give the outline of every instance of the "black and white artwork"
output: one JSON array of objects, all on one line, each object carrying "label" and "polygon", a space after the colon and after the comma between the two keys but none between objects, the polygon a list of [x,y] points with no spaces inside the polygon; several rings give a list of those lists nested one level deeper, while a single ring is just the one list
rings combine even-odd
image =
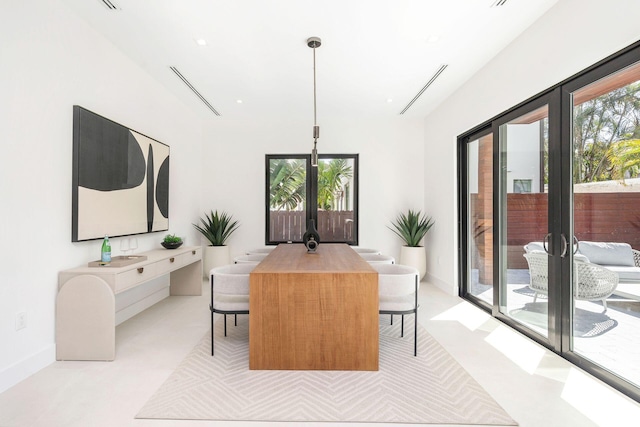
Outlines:
[{"label": "black and white artwork", "polygon": [[78,106],[74,106],[72,209],[72,238],[73,242],[102,238],[106,235],[112,237],[169,230],[169,146]]}]

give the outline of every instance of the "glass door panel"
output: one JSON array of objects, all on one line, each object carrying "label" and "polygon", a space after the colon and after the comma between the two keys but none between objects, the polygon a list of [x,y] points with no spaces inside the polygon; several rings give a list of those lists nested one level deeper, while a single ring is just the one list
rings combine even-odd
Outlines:
[{"label": "glass door panel", "polygon": [[499,169],[500,225],[500,283],[499,308],[500,312],[529,329],[548,338],[548,293],[549,275],[546,236],[548,232],[548,106],[546,105],[518,117],[500,126],[499,131],[500,161]]},{"label": "glass door panel", "polygon": [[269,195],[268,209],[269,227],[268,242],[300,242],[307,227],[306,222],[307,167],[307,158],[268,158],[269,185],[268,189]]},{"label": "glass door panel", "polygon": [[316,226],[321,242],[345,242],[352,243],[356,241],[357,226],[355,212],[357,183],[357,162],[355,156],[344,156],[333,158],[323,157],[319,159],[317,170],[317,222]]},{"label": "glass door panel", "polygon": [[493,134],[492,133],[470,141],[467,145],[467,182],[468,194],[467,205],[469,213],[467,217],[468,242],[467,265],[467,292],[492,306],[493,302],[493,264],[494,260],[493,251]]},{"label": "glass door panel", "polygon": [[632,249],[640,249],[640,121],[640,63],[631,66],[572,92],[573,133],[573,194],[573,233],[578,242],[572,262],[573,267],[571,347],[572,351],[636,385],[640,385],[640,273]]}]

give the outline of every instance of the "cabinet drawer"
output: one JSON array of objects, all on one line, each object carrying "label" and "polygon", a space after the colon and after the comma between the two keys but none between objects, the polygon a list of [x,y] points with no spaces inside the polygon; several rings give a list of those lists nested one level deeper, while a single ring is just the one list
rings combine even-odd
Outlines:
[{"label": "cabinet drawer", "polygon": [[187,265],[197,261],[201,260],[202,256],[202,248],[198,247],[199,248],[194,248],[194,249],[180,255],[181,260],[182,264],[180,265]]},{"label": "cabinet drawer", "polygon": [[172,257],[161,260],[155,263],[156,267],[156,274],[160,275],[172,272],[184,266],[192,263],[197,261],[201,259],[201,249],[194,249],[187,252],[180,253]]},{"label": "cabinet drawer", "polygon": [[155,263],[156,269],[158,275],[165,274],[179,268],[183,265],[183,261],[181,258],[182,255],[177,255],[179,256],[172,257],[159,261]]},{"label": "cabinet drawer", "polygon": [[156,269],[156,265],[152,263],[118,274],[116,280],[115,293],[118,293],[144,281],[154,278],[157,274]]}]

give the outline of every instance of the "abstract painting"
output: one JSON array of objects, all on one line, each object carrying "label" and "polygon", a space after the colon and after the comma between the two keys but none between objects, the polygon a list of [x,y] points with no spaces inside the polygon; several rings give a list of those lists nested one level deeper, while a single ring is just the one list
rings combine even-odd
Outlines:
[{"label": "abstract painting", "polygon": [[105,234],[113,237],[169,230],[169,146],[78,106],[73,107],[73,164],[72,187],[72,242],[104,238]]}]

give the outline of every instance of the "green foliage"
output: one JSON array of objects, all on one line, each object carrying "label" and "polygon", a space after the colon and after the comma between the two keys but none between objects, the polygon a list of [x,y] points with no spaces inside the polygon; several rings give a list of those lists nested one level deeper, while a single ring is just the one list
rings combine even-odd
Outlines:
[{"label": "green foliage", "polygon": [[329,162],[325,161],[320,161],[318,165],[318,209],[329,210],[335,210],[339,208],[338,203],[341,198],[344,197],[345,187],[353,175],[352,167],[348,165],[347,159],[333,159]]},{"label": "green foliage", "polygon": [[640,139],[632,139],[615,142],[611,145],[607,154],[609,162],[612,167],[612,174],[614,178],[624,180],[625,176],[627,173],[631,176],[637,176],[640,171]]},{"label": "green foliage", "polygon": [[[270,208],[274,210],[293,210],[304,209],[304,204],[306,200],[306,164],[303,160],[295,159],[271,159],[270,164]],[[347,186],[353,175],[353,168],[349,164],[348,159],[321,159],[318,165],[318,187],[317,194],[318,209],[327,210],[340,209],[340,202],[345,196]]]},{"label": "green foliage", "polygon": [[270,208],[277,210],[295,210],[299,204],[303,204],[306,196],[306,174],[305,163],[301,160],[274,159],[270,163]]},{"label": "green foliage", "polygon": [[193,224],[196,229],[210,242],[212,246],[224,246],[226,241],[230,236],[239,226],[238,221],[232,221],[232,216],[224,212],[219,215],[217,209],[214,213],[213,209],[210,215],[205,214],[205,218],[201,218],[202,227],[197,224]]},{"label": "green foliage", "polygon": [[419,247],[421,241],[429,230],[432,228],[435,222],[432,218],[422,214],[420,211],[415,211],[409,210],[407,214],[401,213],[392,224],[394,227],[387,227],[391,230],[402,239],[403,239],[407,246],[412,247]]},{"label": "green foliage", "polygon": [[168,234],[164,237],[163,241],[166,243],[168,243],[173,244],[182,242],[182,241],[181,237],[175,236],[175,234]]},{"label": "green foliage", "polygon": [[[611,91],[582,103],[574,107],[573,128],[574,150],[574,183],[592,182],[619,179],[624,172],[634,172],[633,160],[625,141],[640,139],[640,83],[636,82]],[[632,161],[627,167],[623,165],[628,161]]]}]

